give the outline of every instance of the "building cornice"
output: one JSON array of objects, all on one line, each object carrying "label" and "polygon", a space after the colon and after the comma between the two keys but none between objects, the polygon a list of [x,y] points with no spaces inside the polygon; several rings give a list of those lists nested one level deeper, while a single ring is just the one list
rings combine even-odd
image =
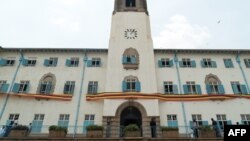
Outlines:
[{"label": "building cornice", "polygon": [[177,95],[166,95],[157,93],[153,94],[144,93],[128,92],[120,92],[116,93],[101,93],[93,95],[91,94],[87,94],[86,99],[88,101],[95,101],[107,99],[157,99],[163,101],[206,101],[225,100],[229,100],[239,98],[250,99],[250,95],[236,95],[232,94],[218,95],[185,95],[181,94]]},{"label": "building cornice", "polygon": [[[108,48],[42,48],[44,47],[38,48],[4,48],[0,46],[0,52],[17,52],[21,51],[26,52],[108,52]],[[217,54],[224,53],[235,54],[246,53],[250,53],[250,49],[154,49],[154,52],[157,53],[210,53]]]}]

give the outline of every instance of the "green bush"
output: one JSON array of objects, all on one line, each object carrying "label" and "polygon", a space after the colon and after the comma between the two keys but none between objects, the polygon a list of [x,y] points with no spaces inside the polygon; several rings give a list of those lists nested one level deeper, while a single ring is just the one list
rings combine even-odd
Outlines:
[{"label": "green bush", "polygon": [[18,126],[14,126],[13,125],[12,130],[27,130],[28,131],[29,130],[28,126],[22,125],[16,125]]},{"label": "green bush", "polygon": [[161,126],[161,130],[164,131],[178,131],[178,127],[171,127],[165,126]]},{"label": "green bush", "polygon": [[212,126],[207,125],[205,126],[200,126],[199,129],[205,131],[209,131],[213,130]]},{"label": "green bush", "polygon": [[88,127],[87,125],[87,129],[86,127],[87,131],[100,131],[101,130],[102,131],[103,130],[103,126],[95,125],[89,125]]},{"label": "green bush", "polygon": [[127,131],[139,131],[139,127],[135,124],[131,124],[127,126],[124,128],[125,133]]},{"label": "green bush", "polygon": [[68,131],[66,127],[59,126],[53,125],[49,127],[49,131],[63,131],[67,134]]}]

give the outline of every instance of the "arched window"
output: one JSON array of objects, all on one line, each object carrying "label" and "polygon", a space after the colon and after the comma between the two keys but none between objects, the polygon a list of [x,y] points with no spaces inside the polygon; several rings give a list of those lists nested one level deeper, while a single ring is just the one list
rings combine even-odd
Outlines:
[{"label": "arched window", "polygon": [[224,88],[222,84],[221,83],[221,82],[217,76],[212,74],[210,74],[206,76],[205,80],[207,93],[210,94],[225,94]]},{"label": "arched window", "polygon": [[139,63],[139,55],[136,49],[130,48],[129,48],[125,50],[123,54],[122,62],[124,67],[124,69],[138,69]]},{"label": "arched window", "polygon": [[136,5],[136,0],[126,0],[126,7],[135,7]]},{"label": "arched window", "polygon": [[124,78],[122,86],[123,92],[140,92],[141,90],[141,86],[139,81],[137,77],[133,76],[128,76]]},{"label": "arched window", "polygon": [[40,79],[39,84],[37,91],[38,94],[53,94],[55,86],[56,81],[55,76],[55,75],[51,73],[47,73],[49,74],[46,74]]}]

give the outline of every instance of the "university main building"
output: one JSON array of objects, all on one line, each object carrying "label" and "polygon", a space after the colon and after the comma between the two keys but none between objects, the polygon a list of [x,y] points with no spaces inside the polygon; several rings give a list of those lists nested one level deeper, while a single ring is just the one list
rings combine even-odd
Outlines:
[{"label": "university main building", "polygon": [[[109,49],[61,49],[43,48],[39,49],[29,48],[22,49],[18,48],[0,48],[0,125],[6,125],[12,120],[17,120],[19,124],[28,125],[31,121],[33,124],[32,133],[48,133],[48,125],[55,125],[67,126],[70,134],[85,134],[87,125],[96,124],[111,127],[113,137],[121,137],[122,127],[132,123],[140,126],[143,137],[150,137],[150,122],[152,118],[156,118],[157,131],[161,130],[158,126],[166,126],[179,127],[180,134],[187,134],[190,130],[190,122],[195,118],[200,125],[211,125],[211,117],[219,122],[222,129],[224,124],[234,124],[238,122],[242,124],[250,124],[250,98],[249,94],[250,72],[250,50],[244,50],[178,49],[154,49],[151,34],[149,15],[146,0],[115,0],[109,45]],[[161,136],[159,131],[156,136]]]}]

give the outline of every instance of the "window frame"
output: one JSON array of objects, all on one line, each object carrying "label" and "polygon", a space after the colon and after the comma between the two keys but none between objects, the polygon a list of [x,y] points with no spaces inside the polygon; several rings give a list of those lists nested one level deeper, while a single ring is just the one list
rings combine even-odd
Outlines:
[{"label": "window frame", "polygon": [[161,58],[161,63],[162,67],[169,67],[170,65],[170,59],[168,58]]},{"label": "window frame", "polygon": [[132,8],[136,7],[136,0],[126,0],[125,5],[127,8]]},{"label": "window frame", "polygon": [[45,114],[34,114],[33,122],[34,121],[43,121],[45,117]]},{"label": "window frame", "polygon": [[130,78],[125,81],[126,83],[126,91],[129,92],[136,92],[136,84],[137,80],[133,78]]},{"label": "window frame", "polygon": [[213,67],[212,64],[212,60],[209,58],[203,58],[204,66],[208,68],[212,68]]},{"label": "window frame", "polygon": [[244,60],[246,67],[246,68],[250,68],[250,59],[244,59]]},{"label": "window frame", "polygon": [[26,81],[22,80],[23,81],[20,81],[18,93],[23,93],[27,91],[30,83],[30,81]]},{"label": "window frame", "polygon": [[197,94],[198,93],[196,87],[195,81],[187,81],[186,84],[188,89],[188,93],[191,94]]},{"label": "window frame", "polygon": [[227,119],[226,114],[216,114],[216,118],[218,123],[219,124],[221,129],[224,129],[224,125],[228,124],[227,123]]},{"label": "window frame", "polygon": [[[73,94],[74,93],[75,85],[75,81],[66,81],[65,85],[64,86],[64,94]],[[67,89],[67,90],[66,91],[66,89]]]},{"label": "window frame", "polygon": [[[172,81],[165,81],[164,84],[164,94],[174,94],[174,85]],[[172,91],[171,92],[171,90],[172,90]]]},{"label": "window frame", "polygon": [[241,115],[241,120],[243,125],[250,125],[250,114],[241,114],[240,117]]},{"label": "window frame", "polygon": [[72,57],[70,60],[70,66],[73,67],[78,67],[79,65],[79,58],[77,57]]},{"label": "window frame", "polygon": [[243,94],[243,92],[241,88],[241,85],[239,81],[232,81],[231,84],[231,86],[236,85],[237,85],[237,89],[239,92],[239,94]]},{"label": "window frame", "polygon": [[59,117],[59,119],[57,120],[62,121],[69,121],[70,117],[70,114],[60,114]]},{"label": "window frame", "polygon": [[15,62],[15,58],[7,58],[6,61],[6,66],[14,66]]},{"label": "window frame", "polygon": [[[234,68],[233,62],[231,58],[225,58],[223,59],[225,67],[228,68]],[[230,64],[230,65],[229,66],[229,64]]]},{"label": "window frame", "polygon": [[37,58],[28,58],[27,61],[27,65],[25,66],[35,66],[37,62]]},{"label": "window frame", "polygon": [[9,118],[7,119],[11,121],[18,120],[20,116],[20,114],[16,113],[15,113],[11,113],[10,115],[9,113]]},{"label": "window frame", "polygon": [[0,91],[5,83],[6,85],[7,83],[7,81],[5,80],[0,80]]},{"label": "window frame", "polygon": [[183,67],[190,68],[192,67],[191,60],[190,58],[184,58],[183,57],[182,62]]},{"label": "window frame", "polygon": [[[39,94],[51,94],[52,88],[52,81],[42,81],[40,85],[41,85],[40,88],[39,92],[41,93]],[[43,89],[44,87],[44,90],[41,89]],[[45,84],[45,87],[44,86]],[[50,90],[47,90],[48,89]]]},{"label": "window frame", "polygon": [[198,126],[202,126],[203,124],[202,115],[200,114],[192,114],[191,117],[192,117],[192,121],[195,120],[196,120],[196,121],[198,124]]},{"label": "window frame", "polygon": [[219,83],[217,82],[208,82],[209,87],[210,85],[211,94],[220,94],[219,89]]},{"label": "window frame", "polygon": [[59,57],[51,57],[48,59],[48,63],[47,67],[53,67],[57,66],[58,58]]},{"label": "window frame", "polygon": [[94,121],[95,119],[95,114],[85,114],[84,122],[85,121]]},{"label": "window frame", "polygon": [[89,81],[88,86],[88,94],[97,94],[98,92],[98,81]]},{"label": "window frame", "polygon": [[91,67],[100,67],[101,63],[101,58],[92,58],[91,63]]},{"label": "window frame", "polygon": [[177,114],[167,114],[167,121],[178,121],[177,118]]}]

